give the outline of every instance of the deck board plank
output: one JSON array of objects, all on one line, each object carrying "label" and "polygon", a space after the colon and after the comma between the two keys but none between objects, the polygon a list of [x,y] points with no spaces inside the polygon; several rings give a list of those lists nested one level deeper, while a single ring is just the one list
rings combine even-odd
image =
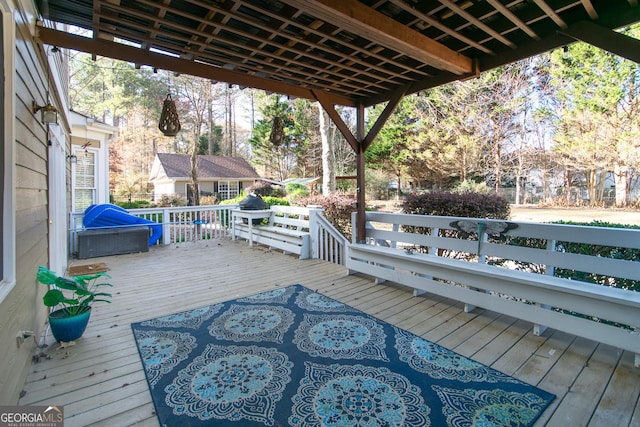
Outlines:
[{"label": "deck board plank", "polygon": [[547,373],[538,386],[552,393],[556,394],[557,398],[552,404],[550,410],[545,411],[536,424],[540,426],[542,421],[549,422],[549,425],[573,425],[576,416],[573,411],[569,406],[571,399],[567,398],[575,381],[585,368],[591,356],[595,350],[598,344],[592,341],[577,336],[562,354],[558,361]]},{"label": "deck board plank", "polygon": [[563,400],[563,405],[557,410],[555,415],[563,418],[568,419],[569,415],[563,414],[571,409],[570,417],[576,425],[587,425],[595,410],[598,403],[602,396],[620,356],[621,351],[610,348],[612,347],[600,344],[596,349],[576,380]]},{"label": "deck board plank", "polygon": [[483,348],[489,345],[489,349],[492,341],[513,324],[516,320],[510,317],[504,315],[500,315],[480,329],[466,340],[455,347],[455,351],[467,357],[475,358],[472,356]]},{"label": "deck board plank", "polygon": [[345,268],[317,260],[299,260],[295,257],[259,247],[249,248],[244,241],[223,239],[151,248],[150,252],[84,260],[84,263],[105,262],[113,284],[113,304],[95,306],[87,332],[73,347],[58,351],[51,337],[44,338],[49,346],[44,351],[52,357],[33,364],[19,404],[64,404],[66,426],[144,425],[156,427],[158,423],[131,329],[131,323],[229,300],[282,286],[298,283],[467,356],[556,394],[557,398],[537,422],[535,426],[577,425],[638,426],[640,422],[640,369],[632,367],[633,355],[571,335],[550,330],[538,338],[531,333],[531,325],[510,317],[480,309],[465,314],[461,303],[430,294],[413,297],[411,289],[391,282],[376,284],[365,274],[348,275]]},{"label": "deck board plank", "polygon": [[609,382],[593,416],[590,421],[590,425],[594,426],[624,424],[630,423],[633,414],[629,413],[625,413],[624,408],[633,407],[637,400],[640,393],[640,383],[634,373],[635,368],[633,367],[634,357],[632,353],[625,351]]}]

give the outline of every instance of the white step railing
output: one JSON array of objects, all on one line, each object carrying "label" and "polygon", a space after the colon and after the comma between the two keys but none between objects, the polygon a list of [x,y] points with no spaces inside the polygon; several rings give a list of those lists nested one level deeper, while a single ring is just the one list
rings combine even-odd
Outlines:
[{"label": "white step railing", "polygon": [[345,251],[349,240],[339,231],[322,215],[321,211],[311,210],[310,221],[310,229],[312,244],[312,258],[321,259],[328,262],[343,265],[345,264]]}]

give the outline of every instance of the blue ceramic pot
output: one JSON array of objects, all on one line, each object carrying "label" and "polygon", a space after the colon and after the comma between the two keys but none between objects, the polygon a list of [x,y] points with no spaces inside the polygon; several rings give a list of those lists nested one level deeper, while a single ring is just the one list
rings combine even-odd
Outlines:
[{"label": "blue ceramic pot", "polygon": [[91,312],[91,307],[88,307],[84,312],[70,317],[68,313],[63,309],[57,310],[49,314],[49,323],[52,334],[58,342],[68,342],[73,341],[81,337],[87,326]]}]

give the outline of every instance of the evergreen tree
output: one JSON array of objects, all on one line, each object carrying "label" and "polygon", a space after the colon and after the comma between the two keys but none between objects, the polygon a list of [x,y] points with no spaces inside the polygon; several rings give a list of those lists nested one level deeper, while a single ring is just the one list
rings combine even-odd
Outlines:
[{"label": "evergreen tree", "polygon": [[[622,206],[626,205],[630,182],[637,177],[640,169],[640,66],[636,63],[584,43],[576,43],[563,50],[557,50],[551,55],[550,68],[552,83],[557,89],[561,106],[554,149],[569,176],[580,176],[585,182],[590,203],[602,204],[605,194],[605,178],[608,172],[613,172],[615,177],[616,205]],[[640,25],[623,31],[636,38],[640,35]],[[568,177],[567,184],[572,183]]]}]

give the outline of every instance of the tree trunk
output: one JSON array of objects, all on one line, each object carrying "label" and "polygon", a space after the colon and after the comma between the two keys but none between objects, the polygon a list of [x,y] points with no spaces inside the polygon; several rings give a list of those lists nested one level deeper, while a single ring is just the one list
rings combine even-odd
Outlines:
[{"label": "tree trunk", "polygon": [[495,191],[497,195],[501,187],[502,162],[501,150],[498,142],[495,142],[494,153],[494,164],[495,186]]},{"label": "tree trunk", "polygon": [[571,199],[572,181],[572,177],[571,172],[567,169],[565,169],[566,189],[566,201],[567,205],[571,205]]},{"label": "tree trunk", "polygon": [[336,188],[335,170],[334,161],[334,148],[332,139],[329,138],[329,122],[328,115],[320,103],[317,102],[319,113],[319,124],[322,147],[322,161],[323,175],[322,192],[325,197],[335,192]]},{"label": "tree trunk", "polygon": [[198,161],[197,152],[197,143],[194,147],[191,158],[191,171],[193,199],[193,206],[199,206],[200,204],[199,185],[197,171],[197,159]]},{"label": "tree trunk", "polygon": [[598,173],[597,201],[598,201],[600,205],[604,200],[605,192],[605,188],[607,172],[602,170]]},{"label": "tree trunk", "polygon": [[228,86],[225,91],[226,109],[225,137],[225,142],[223,152],[224,155],[231,156],[232,154],[232,111],[231,104],[232,106],[231,92]]},{"label": "tree trunk", "polygon": [[213,132],[214,127],[213,112],[213,101],[211,95],[213,91],[213,83],[214,82],[210,81],[210,91],[207,98],[208,128],[208,153],[206,154],[213,155],[214,153],[214,136]]},{"label": "tree trunk", "polygon": [[628,169],[621,167],[617,162],[614,166],[615,192],[615,202],[617,207],[624,207],[627,205],[628,173]]},{"label": "tree trunk", "polygon": [[586,171],[587,187],[588,192],[589,202],[592,205],[596,204],[597,196],[597,179],[596,170],[593,169]]}]

